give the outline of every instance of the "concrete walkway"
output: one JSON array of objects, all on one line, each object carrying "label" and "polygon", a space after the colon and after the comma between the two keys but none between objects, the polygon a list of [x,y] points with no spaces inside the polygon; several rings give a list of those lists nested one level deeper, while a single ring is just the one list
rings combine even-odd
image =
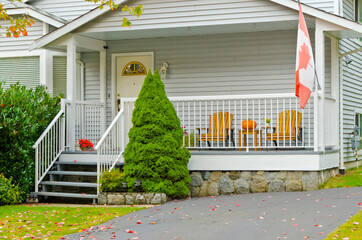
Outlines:
[{"label": "concrete walkway", "polygon": [[228,239],[232,240],[245,239],[249,240],[288,239],[296,240],[303,239],[324,239],[328,234],[362,209],[362,187],[356,188],[333,189],[305,192],[293,192],[248,194],[198,198],[180,201],[170,202],[163,205],[144,210],[118,218],[96,227],[89,231],[67,236],[66,239],[114,239],[173,240],[177,239],[184,240],[217,240]]}]

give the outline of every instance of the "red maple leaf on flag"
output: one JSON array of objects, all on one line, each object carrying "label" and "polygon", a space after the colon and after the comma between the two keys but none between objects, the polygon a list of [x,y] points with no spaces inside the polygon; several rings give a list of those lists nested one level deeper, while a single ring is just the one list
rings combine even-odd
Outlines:
[{"label": "red maple leaf on flag", "polygon": [[299,51],[299,63],[298,70],[303,68],[306,69],[307,69],[307,67],[311,58],[310,54],[309,53],[309,47],[304,43],[301,47],[301,51]]}]

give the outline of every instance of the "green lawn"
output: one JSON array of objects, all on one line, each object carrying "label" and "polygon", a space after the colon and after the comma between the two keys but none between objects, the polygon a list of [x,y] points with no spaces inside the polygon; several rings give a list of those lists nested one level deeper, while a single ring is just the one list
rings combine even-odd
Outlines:
[{"label": "green lawn", "polygon": [[351,218],[344,224],[338,228],[333,232],[327,236],[326,240],[341,240],[345,239],[352,240],[361,240],[362,232],[362,227],[359,225],[362,224],[362,211],[361,211]]},{"label": "green lawn", "polygon": [[362,186],[362,167],[361,165],[358,169],[356,168],[347,170],[345,175],[338,175],[335,177],[330,178],[326,183],[323,184],[318,188],[322,189],[335,188],[354,187],[358,187]]},{"label": "green lawn", "polygon": [[78,207],[66,207],[50,206],[46,204],[38,204],[34,205],[26,205],[4,206],[0,207],[0,239],[58,239],[65,235],[85,231],[89,228],[107,221],[119,216],[143,209],[144,208],[128,207],[108,207],[100,206]]}]

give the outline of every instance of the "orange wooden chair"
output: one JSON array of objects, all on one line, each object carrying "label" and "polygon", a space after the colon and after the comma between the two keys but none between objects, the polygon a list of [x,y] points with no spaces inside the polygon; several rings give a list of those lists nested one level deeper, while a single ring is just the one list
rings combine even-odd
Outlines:
[{"label": "orange wooden chair", "polygon": [[277,123],[276,127],[273,127],[273,133],[267,133],[266,136],[266,140],[269,141],[274,141],[278,146],[277,141],[288,140],[292,140],[296,141],[296,139],[301,140],[302,135],[301,131],[301,127],[302,114],[299,112],[295,110],[288,110],[286,111],[280,112],[277,119]]},{"label": "orange wooden chair", "polygon": [[[219,113],[214,113],[210,115],[209,122],[209,128],[195,128],[198,130],[198,136],[197,138],[199,142],[199,147],[201,142],[202,141],[207,142],[209,147],[210,146],[211,146],[210,142],[219,141],[224,141],[228,144],[230,139],[233,144],[235,147],[235,141],[233,131],[235,130],[230,126],[232,125],[233,115],[228,112],[217,112]],[[203,130],[201,129],[206,129],[208,133],[204,134],[200,134],[200,130]]]}]

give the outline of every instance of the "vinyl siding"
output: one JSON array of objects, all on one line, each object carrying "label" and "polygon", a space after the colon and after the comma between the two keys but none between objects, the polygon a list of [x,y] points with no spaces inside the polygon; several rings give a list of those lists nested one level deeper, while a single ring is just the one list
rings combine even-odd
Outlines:
[{"label": "vinyl siding", "polygon": [[39,57],[18,57],[16,58],[0,58],[0,82],[5,81],[5,87],[7,87],[11,84],[14,84],[18,82],[23,85],[24,85],[28,88],[34,88],[39,85],[40,81],[39,66]]},{"label": "vinyl siding", "polygon": [[97,5],[83,0],[31,0],[33,1],[28,1],[27,4],[28,4],[43,10],[57,16],[69,21],[73,20],[78,17],[88,12],[96,7],[97,7]]},{"label": "vinyl siding", "polygon": [[199,26],[245,23],[265,22],[272,21],[280,21],[293,19],[297,19],[296,12],[287,8],[266,0],[226,0],[221,2],[214,0],[189,0],[185,1],[177,0],[144,0],[142,1],[134,1],[132,5],[142,4],[144,9],[142,16],[139,19],[134,16],[129,17],[127,13],[123,13],[118,10],[107,14],[98,18],[79,30],[81,32],[101,32],[128,31],[129,29],[121,27],[123,17],[128,16],[132,23],[132,30],[159,28]]},{"label": "vinyl siding", "polygon": [[39,20],[35,19],[34,18],[35,24],[30,27],[27,28],[28,36],[22,36],[22,35],[17,38],[11,37],[12,38],[7,38],[6,36],[6,32],[5,28],[6,26],[10,26],[10,22],[8,21],[0,20],[0,26],[1,24],[0,32],[1,36],[0,37],[0,54],[1,56],[1,52],[6,52],[21,51],[23,50],[28,51],[29,47],[30,44],[35,40],[39,38],[43,35],[43,22]]},{"label": "vinyl siding", "polygon": [[65,98],[66,96],[66,80],[67,74],[66,57],[60,56],[54,56],[53,59],[53,96],[59,95],[60,94],[64,94]]},{"label": "vinyl siding", "polygon": [[343,17],[348,19],[350,20],[354,20],[354,0],[343,0]]},{"label": "vinyl siding", "polygon": [[322,10],[328,12],[337,14],[339,14],[334,12],[334,7],[335,1],[333,0],[317,0],[319,1],[313,0],[302,0],[299,2],[301,2],[308,5]]},{"label": "vinyl siding", "polygon": [[85,80],[84,84],[85,84],[84,88],[85,90],[84,97],[86,101],[88,100],[92,100],[99,101],[100,97],[100,78],[99,71],[100,67],[99,62],[99,53],[97,52],[95,53],[83,53],[82,56],[82,60],[85,64]]},{"label": "vinyl siding", "polygon": [[[356,159],[353,156],[353,152],[351,148],[351,137],[350,133],[353,131],[354,125],[354,113],[355,109],[362,109],[362,52],[352,54],[348,57],[353,61],[347,65],[344,57],[343,60],[343,70],[344,68],[343,77],[343,141],[344,161],[352,161]],[[340,41],[340,53],[343,53],[360,48],[362,47],[362,43],[358,43],[356,39],[346,39]]]},{"label": "vinyl siding", "polygon": [[[351,147],[351,137],[350,133],[353,131],[354,125],[354,112],[356,108],[362,109],[362,53],[360,52],[348,56],[352,61],[349,65],[346,64],[345,58],[343,58],[343,70],[344,68],[343,77],[343,143],[344,161],[346,162],[355,160],[353,154]],[[362,47],[362,42],[359,42],[358,39],[345,39],[340,41],[340,54],[357,49]],[[351,20],[354,20],[354,0],[343,0],[343,9],[344,17]]]},{"label": "vinyl siding", "polygon": [[[107,120],[111,117],[110,99],[111,89],[111,53],[144,52],[154,51],[155,59],[155,68],[159,69],[164,61],[169,62],[169,69],[164,83],[168,96],[198,96],[252,94],[273,93],[293,93],[295,89],[295,47],[296,31],[276,31],[267,33],[262,32],[183,37],[161,38],[115,41],[108,41],[107,74],[107,99],[108,103],[107,114]],[[311,38],[313,43],[313,32],[311,28]]]}]

